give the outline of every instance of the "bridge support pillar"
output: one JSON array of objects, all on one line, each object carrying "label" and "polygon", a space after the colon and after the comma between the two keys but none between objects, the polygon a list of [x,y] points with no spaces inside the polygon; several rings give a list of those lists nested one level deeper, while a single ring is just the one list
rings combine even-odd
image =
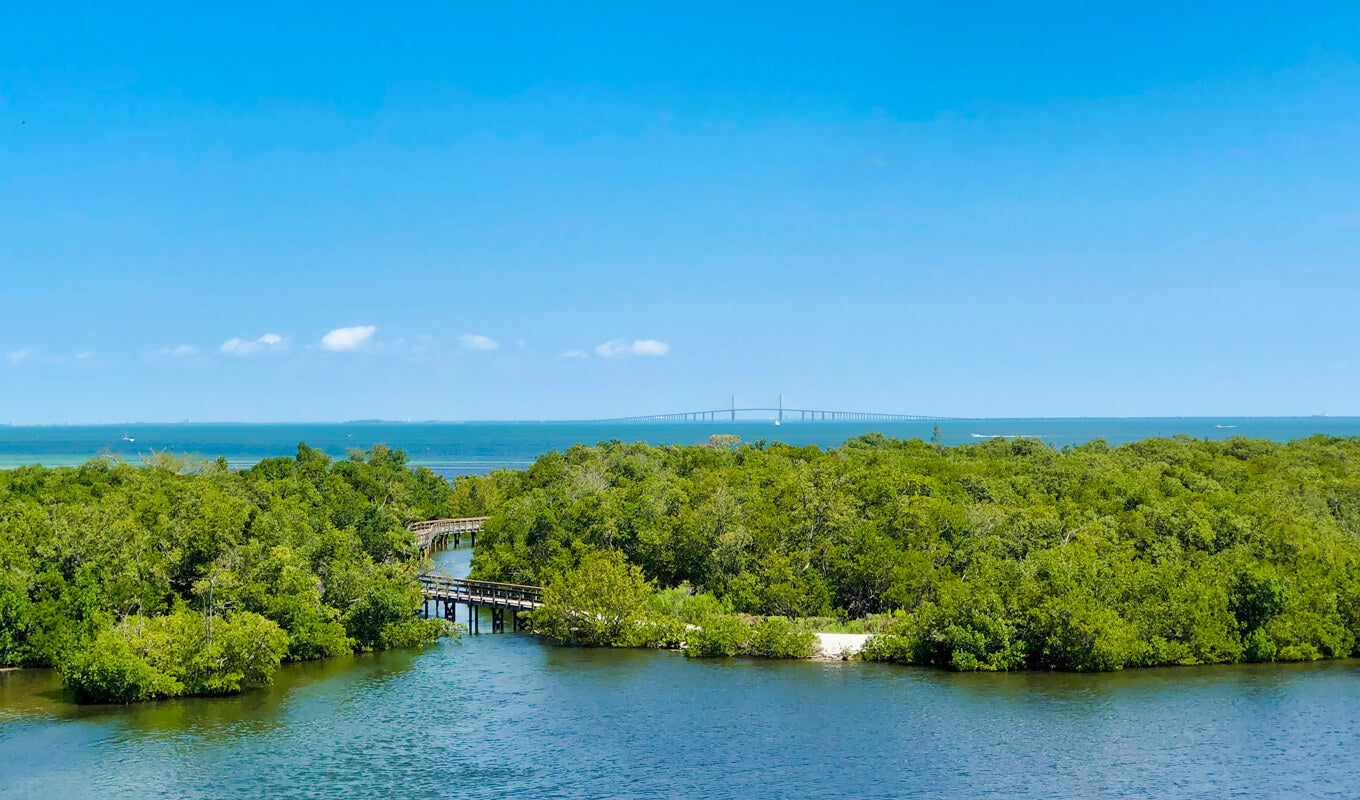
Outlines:
[{"label": "bridge support pillar", "polygon": [[493,607],[492,612],[492,633],[504,633],[504,609]]}]

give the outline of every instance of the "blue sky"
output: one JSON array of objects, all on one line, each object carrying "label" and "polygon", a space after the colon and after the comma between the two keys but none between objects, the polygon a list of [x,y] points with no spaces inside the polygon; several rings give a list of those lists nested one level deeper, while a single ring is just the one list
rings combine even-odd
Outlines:
[{"label": "blue sky", "polygon": [[971,416],[1360,414],[1356,300],[1360,293],[1360,8],[1352,4],[1141,4],[1116,11],[1086,3],[909,7],[905,4],[682,6],[527,4],[364,6],[333,2],[313,6],[69,5],[7,4],[0,41],[0,422],[580,418],[726,405],[726,400],[806,406]]}]

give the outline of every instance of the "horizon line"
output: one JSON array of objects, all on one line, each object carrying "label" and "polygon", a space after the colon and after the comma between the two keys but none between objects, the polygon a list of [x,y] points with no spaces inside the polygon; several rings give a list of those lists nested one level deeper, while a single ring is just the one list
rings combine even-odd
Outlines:
[{"label": "horizon line", "polygon": [[[560,418],[532,419],[401,419],[363,418],[340,420],[311,420],[291,419],[269,420],[132,420],[105,422],[1,422],[0,427],[23,428],[56,427],[110,427],[122,425],[443,425],[470,424],[570,424],[593,425],[621,423],[658,426],[701,425],[711,426],[720,423],[767,424],[775,420],[768,418],[758,418],[710,420],[677,420],[664,418],[675,415],[660,414],[654,415],[581,419]],[[1290,420],[1313,419],[1360,419],[1360,414],[1183,414],[1179,415],[980,416],[928,417],[911,420],[802,420],[795,418],[783,420],[783,424],[793,425],[800,424],[888,424],[895,425],[951,422],[1069,420]],[[720,409],[724,414],[730,409]]]}]

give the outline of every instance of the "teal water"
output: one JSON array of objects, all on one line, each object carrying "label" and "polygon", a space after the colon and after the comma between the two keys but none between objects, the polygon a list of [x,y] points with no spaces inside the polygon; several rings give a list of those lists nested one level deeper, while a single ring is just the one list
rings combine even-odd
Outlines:
[{"label": "teal water", "polygon": [[[1108,674],[961,674],[887,665],[744,660],[691,661],[671,652],[553,648],[526,634],[481,635],[434,647],[286,666],[273,686],[234,697],[186,699],[124,707],[73,705],[50,670],[0,672],[0,797],[13,798],[697,798],[803,798],[822,795],[861,798],[1354,798],[1360,754],[1360,664],[1256,665],[1130,671]],[[443,553],[440,564],[455,575],[467,569],[467,551]]]},{"label": "teal water", "polygon": [[[317,424],[139,424],[104,426],[0,426],[0,468],[23,464],[76,465],[102,453],[133,461],[154,449],[225,457],[233,467],[248,466],[264,458],[293,455],[299,440],[342,458],[348,449],[382,443],[406,449],[414,463],[430,467],[444,474],[484,473],[497,468],[526,466],[545,451],[615,439],[659,444],[703,442],[714,433],[736,433],[746,442],[763,439],[801,445],[835,446],[851,437],[875,430],[891,437],[930,439],[934,423],[802,423],[795,421],[776,426],[772,421],[718,421],[703,423],[351,423]],[[1103,438],[1114,444],[1151,437],[1180,434],[1217,439],[1238,435],[1287,441],[1319,433],[1344,436],[1360,435],[1360,417],[1262,418],[999,419],[947,420],[940,423],[947,444],[973,442],[991,436],[1033,436],[1061,447]]]}]

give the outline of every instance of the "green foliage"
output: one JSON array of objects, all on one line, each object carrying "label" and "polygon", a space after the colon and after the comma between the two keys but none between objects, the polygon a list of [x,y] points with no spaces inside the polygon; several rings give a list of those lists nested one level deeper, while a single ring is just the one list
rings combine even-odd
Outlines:
[{"label": "green foliage", "polygon": [[623,631],[619,640],[615,642],[618,646],[665,649],[676,649],[682,646],[688,634],[689,626],[678,618],[665,616],[648,616],[639,620],[630,628]]},{"label": "green foliage", "polygon": [[1284,582],[1277,577],[1256,571],[1242,571],[1235,576],[1229,597],[1229,610],[1235,616],[1243,630],[1253,632],[1285,609],[1287,589]]},{"label": "green foliage", "polygon": [[645,606],[648,613],[654,617],[672,618],[686,624],[696,624],[709,617],[731,613],[731,608],[711,594],[707,593],[696,594],[688,583],[681,586],[652,592],[647,598]]},{"label": "green foliage", "polygon": [[1119,669],[1131,659],[1135,639],[1129,625],[1112,609],[1079,599],[1075,601],[1068,598],[1051,598],[1030,610],[1028,621],[1029,661],[1031,666],[1068,671],[1105,671]]},{"label": "green foliage", "polygon": [[583,556],[579,564],[554,576],[545,587],[544,605],[533,612],[533,623],[536,629],[557,642],[581,645],[605,646],[625,644],[636,636],[635,630],[642,621],[646,602],[651,587],[637,566],[626,563],[622,555],[616,552],[592,551]]},{"label": "green foliage", "polygon": [[869,636],[860,652],[862,660],[909,664],[922,663],[918,651],[918,642],[910,637],[885,632]]},{"label": "green foliage", "polygon": [[[459,480],[454,492],[490,515],[474,564],[475,578],[539,584],[597,552],[617,554],[659,587],[635,620],[679,619],[693,625],[726,613],[838,620],[895,619],[871,643],[865,657],[962,669],[1108,670],[1128,666],[1343,657],[1355,654],[1360,607],[1360,440],[1319,436],[1286,444],[1251,440],[1150,439],[1114,447],[1098,440],[1060,451],[1035,440],[992,440],[956,447],[869,434],[828,450],[760,442],[734,447],[661,447],[613,442],[546,455],[527,470]],[[731,625],[686,637],[694,654],[740,651]]]},{"label": "green foliage", "polygon": [[382,628],[378,638],[378,645],[384,649],[423,647],[442,638],[460,638],[460,627],[448,620],[436,619],[416,619],[412,618],[389,623]]},{"label": "green foliage", "polygon": [[129,617],[112,627],[101,631],[87,650],[60,665],[63,677],[82,699],[99,702],[128,702],[189,694],[222,694],[268,683],[287,649],[287,635],[274,623],[252,612],[238,612],[221,619],[208,619],[198,612],[180,608],[170,614],[154,617]]},{"label": "green foliage", "polygon": [[382,649],[384,638],[393,627],[412,622],[412,609],[418,606],[421,601],[420,589],[416,585],[390,580],[367,583],[366,589],[351,605],[345,617],[346,631],[362,650]]},{"label": "green foliage", "polygon": [[816,652],[818,639],[814,632],[792,620],[780,617],[769,617],[754,623],[736,615],[716,615],[703,620],[686,632],[685,655],[691,658],[706,658],[743,655],[780,659],[809,658]]},{"label": "green foliage", "polygon": [[754,626],[748,648],[748,654],[762,657],[783,659],[796,658],[809,658],[815,654],[819,640],[814,632],[788,619],[779,617],[769,617]]},{"label": "green foliage", "polygon": [[[123,701],[175,695],[229,692],[264,682],[277,664],[274,645],[282,640],[284,660],[314,659],[364,649],[424,642],[446,630],[440,625],[412,623],[421,601],[413,582],[420,565],[406,522],[450,515],[461,501],[457,489],[427,469],[411,470],[402,451],[379,446],[338,462],[303,444],[294,458],[266,459],[249,470],[229,471],[221,460],[209,462],[154,452],[140,467],[98,459],[78,468],[23,467],[0,472],[0,665],[56,666],[83,698]],[[199,643],[195,619],[202,619],[202,637]],[[233,650],[241,642],[257,649]]]},{"label": "green foliage", "polygon": [[1011,616],[996,593],[980,587],[967,587],[960,583],[951,583],[941,589],[939,603],[927,601],[900,624],[902,635],[908,640],[915,655],[910,662],[950,667],[960,670],[1008,670],[1024,666],[1024,649]]},{"label": "green foliage", "polygon": [[752,626],[745,621],[734,616],[727,615],[712,617],[704,621],[697,627],[688,631],[686,643],[685,656],[693,658],[704,658],[739,655],[748,651],[753,634]]}]

